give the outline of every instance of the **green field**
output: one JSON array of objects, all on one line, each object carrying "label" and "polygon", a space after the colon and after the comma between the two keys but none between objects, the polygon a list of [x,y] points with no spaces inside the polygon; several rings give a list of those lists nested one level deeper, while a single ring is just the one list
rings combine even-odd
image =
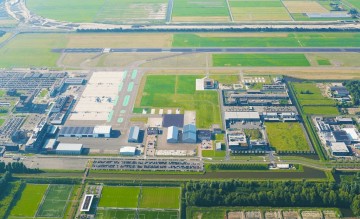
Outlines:
[{"label": "green field", "polygon": [[[98,210],[96,216],[97,219],[112,219],[116,218],[123,219],[135,219],[136,212],[131,210]],[[178,219],[180,214],[176,211],[140,211],[139,214],[139,219]]]},{"label": "green field", "polygon": [[169,188],[149,187],[143,187],[142,190],[142,194],[140,204],[140,208],[146,208],[165,209],[179,209],[180,205],[181,193],[179,188]]},{"label": "green field", "polygon": [[306,139],[305,133],[301,127],[300,123],[283,123],[275,122],[273,123],[266,123],[266,131],[269,139],[270,145],[278,151],[309,151],[310,149]]},{"label": "green field", "polygon": [[26,186],[24,190],[21,195],[20,199],[16,202],[16,204],[13,208],[10,213],[10,217],[34,217],[45,193],[48,187],[48,185],[42,184],[26,184]]},{"label": "green field", "polygon": [[72,191],[73,186],[71,185],[57,185],[53,184],[55,185],[50,185],[47,192],[44,200],[36,215],[38,217],[51,217],[62,218],[68,202],[69,197]]},{"label": "green field", "polygon": [[178,75],[148,75],[146,78],[146,82],[142,96],[140,106],[135,106],[137,107],[152,108],[150,107],[161,108],[180,108],[184,110],[196,110],[197,116],[196,123],[199,128],[208,128],[213,124],[221,124],[218,94],[216,91],[195,91],[195,79],[200,78],[204,77],[191,75],[187,76]]},{"label": "green field", "polygon": [[331,64],[330,60],[326,59],[319,59],[321,60],[317,60],[318,65],[331,65]]},{"label": "green field", "polygon": [[173,47],[352,47],[355,45],[360,45],[360,33],[290,33],[286,36],[282,37],[281,36],[277,37],[262,36],[250,37],[245,36],[241,37],[236,37],[232,36],[226,37],[202,37],[196,34],[174,34]]},{"label": "green field", "polygon": [[309,62],[304,54],[213,54],[212,57],[213,62],[213,66],[218,66],[216,67],[223,66],[310,66]]},{"label": "green field", "polygon": [[137,206],[138,200],[138,196],[140,192],[140,187],[120,187],[107,186],[103,187],[101,198],[98,206],[101,207],[112,207],[131,208],[136,208]]},{"label": "green field", "polygon": [[195,17],[202,16],[206,17],[229,16],[227,5],[225,0],[199,0],[195,1],[187,0],[175,0],[174,3],[172,15],[173,17],[177,17],[181,16],[186,17]]},{"label": "green field", "polygon": [[56,66],[56,60],[60,57],[60,53],[55,53],[51,52],[51,48],[61,48],[65,47],[66,42],[65,35],[59,34],[19,34],[5,46],[0,49],[0,56],[2,57],[0,60],[0,67],[4,67],[8,68],[13,67],[52,67]]},{"label": "green field", "polygon": [[202,156],[205,157],[225,157],[226,155],[226,151],[222,150],[220,151],[216,151],[215,147],[213,150],[202,150]]},{"label": "green field", "polygon": [[346,0],[346,2],[349,2],[352,6],[358,8],[356,9],[360,10],[360,1],[358,0]]},{"label": "green field", "polygon": [[303,109],[304,113],[308,115],[312,115],[310,114],[317,115],[339,115],[339,112],[336,107],[328,106],[304,106]]},{"label": "green field", "polygon": [[335,106],[335,100],[329,98],[324,96],[323,95],[319,87],[317,87],[315,83],[293,83],[295,94],[301,106],[310,105],[324,105]]},{"label": "green field", "polygon": [[269,21],[274,20],[278,21],[285,20],[291,20],[291,18],[285,7],[283,5],[280,0],[254,1],[234,1],[230,0],[230,9],[232,13],[233,17],[235,21]]}]

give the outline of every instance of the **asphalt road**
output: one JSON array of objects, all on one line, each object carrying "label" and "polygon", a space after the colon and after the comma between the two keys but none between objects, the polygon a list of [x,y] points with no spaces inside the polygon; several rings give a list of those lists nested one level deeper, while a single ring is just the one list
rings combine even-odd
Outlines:
[{"label": "asphalt road", "polygon": [[[255,48],[256,47],[248,48],[228,48],[218,47],[216,48],[112,48],[107,52],[114,53],[159,53],[163,52],[174,53],[334,53],[351,52],[360,53],[360,47],[346,48],[318,48],[311,47],[306,48],[302,47],[286,48],[273,48],[269,47]],[[53,49],[52,52],[65,53],[99,53],[104,52],[104,48],[67,48],[63,49]]]}]

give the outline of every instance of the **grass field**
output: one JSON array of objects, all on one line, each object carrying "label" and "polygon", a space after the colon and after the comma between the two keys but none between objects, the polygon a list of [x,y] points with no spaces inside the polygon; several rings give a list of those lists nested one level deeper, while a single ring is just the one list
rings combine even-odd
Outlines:
[{"label": "grass field", "polygon": [[229,13],[227,5],[225,0],[200,0],[196,1],[186,0],[175,0],[174,3],[172,15],[172,20],[176,22],[193,22],[200,21],[198,22],[225,21],[229,21]]},{"label": "grass field", "polygon": [[360,33],[290,33],[283,37],[268,37],[264,34],[263,38],[261,33],[258,36],[250,37],[240,35],[233,35],[218,37],[214,36],[202,37],[196,34],[174,34],[173,47],[352,47],[360,44]]},{"label": "grass field", "polygon": [[208,128],[213,124],[221,124],[218,94],[216,91],[195,91],[195,82],[196,78],[200,78],[204,76],[188,75],[148,75],[146,77],[146,81],[139,106],[135,106],[149,108],[153,107],[162,108],[160,107],[169,108],[180,108],[184,110],[196,110],[197,114],[196,124],[200,128]]},{"label": "grass field", "polygon": [[310,66],[309,62],[304,54],[212,54],[213,62],[213,66]]},{"label": "grass field", "polygon": [[41,67],[45,66],[52,67],[56,66],[56,60],[60,57],[60,53],[55,53],[51,52],[51,48],[61,48],[65,46],[65,35],[59,34],[19,34],[5,46],[0,49],[0,56],[2,57],[0,60],[0,67],[33,67],[31,66]]},{"label": "grass field", "polygon": [[303,109],[304,113],[310,115],[310,114],[317,115],[338,115],[339,113],[339,112],[336,107],[330,106],[304,106]]},{"label": "grass field", "polygon": [[[112,219],[116,218],[123,219],[135,219],[136,212],[132,210],[98,210],[97,213],[97,219]],[[178,219],[180,214],[176,211],[140,211],[139,214],[139,219]]]},{"label": "grass field", "polygon": [[300,123],[281,123],[275,122],[273,123],[266,123],[266,129],[271,147],[275,148],[277,152],[278,151],[309,151],[310,149],[306,139],[304,131],[301,127]]},{"label": "grass field", "polygon": [[301,106],[310,105],[325,105],[334,106],[335,104],[335,100],[329,98],[324,96],[321,92],[320,88],[317,87],[315,83],[293,83],[295,94]]},{"label": "grass field", "polygon": [[140,191],[140,187],[119,187],[105,186],[102,191],[102,193],[100,201],[98,206],[101,207],[112,207],[131,208],[135,208],[137,207],[138,197]]},{"label": "grass field", "polygon": [[360,9],[360,1],[358,0],[347,0],[345,1],[349,3],[354,7],[356,7],[359,11]]},{"label": "grass field", "polygon": [[69,197],[72,191],[73,186],[71,185],[50,185],[46,194],[46,196],[41,206],[38,211],[36,216],[39,217],[55,217],[59,218],[63,217],[67,204]]},{"label": "grass field", "polygon": [[27,184],[24,190],[21,195],[20,199],[16,202],[16,204],[13,208],[10,213],[10,217],[34,217],[42,199],[48,187],[48,185],[42,184]]},{"label": "grass field", "polygon": [[181,192],[179,188],[172,188],[166,187],[168,188],[150,187],[143,187],[142,190],[142,195],[140,203],[140,208],[145,208],[166,209],[179,209],[180,207],[180,200]]},{"label": "grass field", "polygon": [[[26,4],[30,11],[47,18],[64,21],[77,22],[93,22],[96,15],[98,11],[105,2],[105,0],[80,0],[76,1],[70,0],[47,0],[45,5],[43,0],[27,0]],[[83,6],[86,1],[86,7]]]},{"label": "grass field", "polygon": [[235,21],[264,21],[275,20],[279,21],[286,20],[291,20],[290,16],[285,8],[279,0],[273,0],[269,1],[229,1],[232,14]]}]

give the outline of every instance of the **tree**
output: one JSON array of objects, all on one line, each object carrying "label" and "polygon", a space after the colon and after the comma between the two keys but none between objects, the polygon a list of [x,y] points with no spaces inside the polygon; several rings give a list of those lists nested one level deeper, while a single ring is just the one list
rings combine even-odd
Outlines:
[{"label": "tree", "polygon": [[357,18],[359,14],[358,10],[354,8],[352,8],[349,10],[349,14],[354,18]]}]

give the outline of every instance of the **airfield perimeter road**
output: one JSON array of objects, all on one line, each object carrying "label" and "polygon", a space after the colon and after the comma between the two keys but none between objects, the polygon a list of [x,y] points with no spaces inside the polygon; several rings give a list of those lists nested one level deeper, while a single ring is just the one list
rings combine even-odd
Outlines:
[{"label": "airfield perimeter road", "polygon": [[360,53],[360,47],[344,47],[346,48],[338,47],[302,47],[284,48],[262,47],[253,47],[249,48],[237,47],[214,47],[208,48],[204,47],[202,48],[106,48],[63,48],[53,49],[52,52],[65,53],[122,53],[159,53],[163,52],[172,53],[338,53],[351,52]]}]

